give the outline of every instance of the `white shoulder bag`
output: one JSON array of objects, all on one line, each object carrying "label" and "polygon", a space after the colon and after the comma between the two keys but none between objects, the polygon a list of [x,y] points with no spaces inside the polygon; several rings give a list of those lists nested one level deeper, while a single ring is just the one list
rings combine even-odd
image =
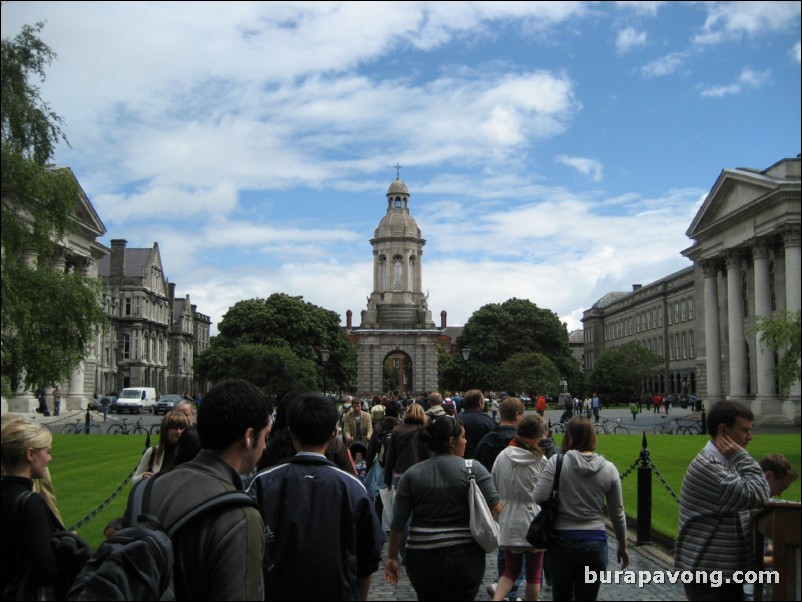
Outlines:
[{"label": "white shoulder bag", "polygon": [[468,473],[469,485],[470,526],[473,537],[486,553],[490,553],[498,548],[498,538],[499,532],[497,523],[493,516],[481,490],[476,483],[476,479],[473,470],[473,460],[467,459],[465,461]]}]

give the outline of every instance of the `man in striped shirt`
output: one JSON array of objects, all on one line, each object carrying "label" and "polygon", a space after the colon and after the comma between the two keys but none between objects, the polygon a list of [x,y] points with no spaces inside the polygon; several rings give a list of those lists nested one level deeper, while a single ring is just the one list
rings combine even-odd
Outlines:
[{"label": "man in striped shirt", "polygon": [[760,465],[745,450],[752,437],[753,414],[746,406],[733,401],[720,401],[713,406],[708,415],[707,426],[711,439],[689,465],[682,484],[679,517],[679,531],[675,549],[675,568],[679,570],[700,571],[693,583],[683,585],[689,600],[745,600],[742,584],[730,582],[734,571],[747,571],[755,569],[750,511],[765,505],[769,497],[769,487]]}]

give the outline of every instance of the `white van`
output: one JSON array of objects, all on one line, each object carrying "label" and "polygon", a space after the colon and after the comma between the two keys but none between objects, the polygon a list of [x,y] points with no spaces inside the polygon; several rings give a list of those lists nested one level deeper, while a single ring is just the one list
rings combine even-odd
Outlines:
[{"label": "white van", "polygon": [[152,411],[153,406],[157,399],[155,388],[149,387],[129,387],[122,390],[116,402],[110,406],[111,411],[120,414],[125,412],[141,414],[143,410]]}]

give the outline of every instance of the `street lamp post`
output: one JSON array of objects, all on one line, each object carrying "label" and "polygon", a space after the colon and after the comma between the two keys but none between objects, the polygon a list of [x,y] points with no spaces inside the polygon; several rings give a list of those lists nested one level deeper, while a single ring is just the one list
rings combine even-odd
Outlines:
[{"label": "street lamp post", "polygon": [[319,352],[320,352],[321,361],[323,366],[323,393],[325,397],[327,389],[326,380],[326,372],[327,364],[329,360],[330,356],[330,350],[326,348],[320,348]]},{"label": "street lamp post", "polygon": [[471,349],[466,347],[461,350],[462,355],[464,362],[464,384],[463,391],[467,390],[468,383],[467,382],[468,378],[467,372],[468,364],[469,356],[470,358]]}]

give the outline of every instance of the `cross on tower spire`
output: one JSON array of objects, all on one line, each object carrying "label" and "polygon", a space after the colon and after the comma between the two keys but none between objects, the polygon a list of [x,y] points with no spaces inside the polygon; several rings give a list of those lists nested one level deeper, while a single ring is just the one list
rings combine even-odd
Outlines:
[{"label": "cross on tower spire", "polygon": [[402,166],[397,162],[395,166],[394,167],[396,168],[397,172],[397,179],[400,179],[400,169]]}]

